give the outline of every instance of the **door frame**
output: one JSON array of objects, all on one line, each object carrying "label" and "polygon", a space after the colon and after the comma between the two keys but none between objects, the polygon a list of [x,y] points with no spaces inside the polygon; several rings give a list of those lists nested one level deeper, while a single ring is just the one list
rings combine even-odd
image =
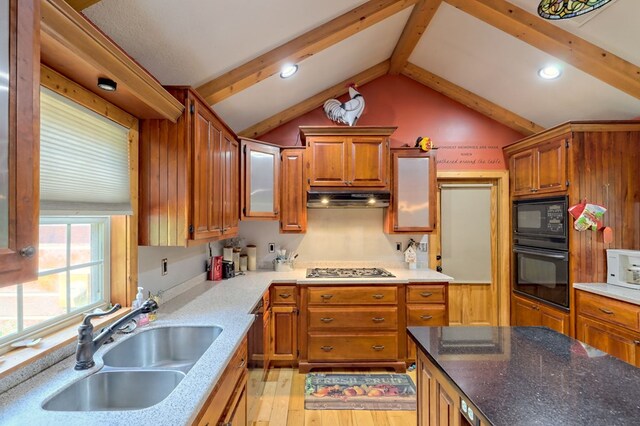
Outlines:
[{"label": "door frame", "polygon": [[[510,229],[511,223],[509,203],[509,175],[508,170],[471,170],[467,171],[437,171],[437,177],[438,185],[444,181],[465,184],[490,183],[496,186],[496,203],[495,207],[497,214],[496,228],[495,233],[497,237],[496,259],[492,259],[493,265],[492,275],[496,283],[495,294],[497,306],[497,325],[502,326],[510,326],[510,320]],[[436,258],[440,251],[440,214],[437,214],[436,229],[429,236],[429,261],[431,269],[435,269],[441,263]],[[440,210],[440,191],[438,188],[436,206],[438,213]]]}]

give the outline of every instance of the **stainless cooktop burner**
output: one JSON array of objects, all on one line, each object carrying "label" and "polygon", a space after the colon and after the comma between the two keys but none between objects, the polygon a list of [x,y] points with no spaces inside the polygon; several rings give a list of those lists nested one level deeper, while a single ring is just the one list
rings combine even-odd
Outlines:
[{"label": "stainless cooktop burner", "polygon": [[373,278],[396,277],[394,275],[384,269],[378,268],[308,268],[306,276],[308,278]]}]

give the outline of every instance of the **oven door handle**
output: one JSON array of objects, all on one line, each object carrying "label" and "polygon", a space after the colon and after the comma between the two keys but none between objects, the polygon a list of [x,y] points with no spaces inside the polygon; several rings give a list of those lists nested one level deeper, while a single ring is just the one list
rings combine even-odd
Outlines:
[{"label": "oven door handle", "polygon": [[567,261],[568,261],[568,255],[566,254],[556,254],[538,251],[518,248],[513,248],[513,252],[516,253],[528,254],[551,258],[556,259]]}]

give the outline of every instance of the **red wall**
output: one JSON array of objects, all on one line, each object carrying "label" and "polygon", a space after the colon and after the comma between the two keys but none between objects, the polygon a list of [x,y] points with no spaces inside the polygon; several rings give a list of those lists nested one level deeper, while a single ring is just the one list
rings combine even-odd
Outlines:
[{"label": "red wall", "polygon": [[[366,109],[356,125],[389,125],[398,127],[392,137],[392,147],[398,147],[406,144],[413,146],[418,136],[429,136],[437,148],[438,170],[498,169],[506,169],[501,147],[523,138],[522,134],[464,106],[407,77],[386,75],[360,87],[359,90],[366,100]],[[335,125],[326,116],[322,108],[318,108],[271,131],[259,138],[261,140],[287,146],[300,144],[298,126],[307,125]],[[347,100],[347,95],[340,100]]]}]

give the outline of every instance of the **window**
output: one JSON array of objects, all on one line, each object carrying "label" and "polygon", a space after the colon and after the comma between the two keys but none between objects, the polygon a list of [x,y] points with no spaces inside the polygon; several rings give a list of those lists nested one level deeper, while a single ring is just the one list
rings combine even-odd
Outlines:
[{"label": "window", "polygon": [[0,344],[7,343],[38,330],[46,329],[72,321],[77,321],[77,317],[82,313],[106,305],[109,299],[108,289],[109,275],[109,217],[41,217],[39,243],[39,277],[37,281],[0,288],[0,328]]},{"label": "window", "polygon": [[[58,93],[41,88],[40,181],[39,277],[37,281],[0,288],[0,352],[6,351],[10,342],[29,336],[44,335],[56,329],[78,323],[81,314],[110,303],[110,236],[111,216],[132,214],[130,187],[129,129]],[[114,220],[114,226],[119,229],[118,221]]]}]

